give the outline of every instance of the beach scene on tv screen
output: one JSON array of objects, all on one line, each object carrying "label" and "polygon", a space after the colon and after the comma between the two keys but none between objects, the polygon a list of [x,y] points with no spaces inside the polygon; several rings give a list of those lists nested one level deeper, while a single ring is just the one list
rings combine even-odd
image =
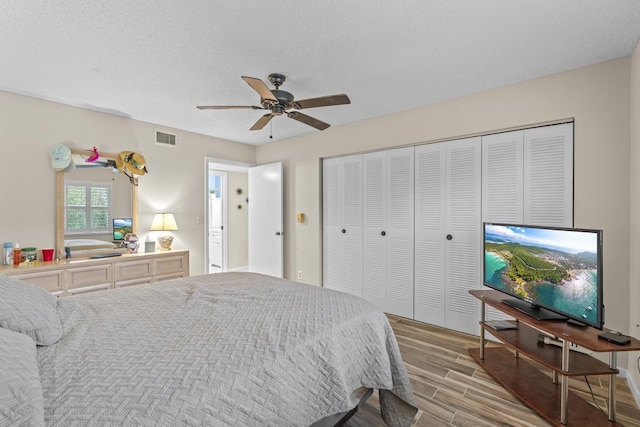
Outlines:
[{"label": "beach scene on tv screen", "polygon": [[575,317],[593,323],[598,319],[597,234],[592,232],[584,232],[573,230],[556,230],[487,224],[485,228],[485,282],[494,287],[519,296],[529,301],[549,307],[553,307]]},{"label": "beach scene on tv screen", "polygon": [[114,218],[113,223],[113,229],[114,227],[113,234],[114,240],[123,240],[128,233],[132,233],[132,218]]}]

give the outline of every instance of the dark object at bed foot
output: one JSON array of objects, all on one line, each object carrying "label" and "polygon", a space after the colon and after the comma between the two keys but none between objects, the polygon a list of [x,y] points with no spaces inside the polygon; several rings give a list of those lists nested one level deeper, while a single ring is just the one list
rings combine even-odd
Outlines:
[{"label": "dark object at bed foot", "polygon": [[374,389],[369,389],[363,396],[360,400],[357,406],[350,410],[349,411],[333,415],[322,419],[312,424],[310,427],[340,427],[344,425],[351,417],[357,413],[359,406],[365,403],[368,398],[372,395]]}]

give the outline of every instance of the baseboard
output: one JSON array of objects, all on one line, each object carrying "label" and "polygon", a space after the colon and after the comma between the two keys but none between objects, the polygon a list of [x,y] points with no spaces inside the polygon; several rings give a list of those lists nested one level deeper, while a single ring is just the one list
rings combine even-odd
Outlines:
[{"label": "baseboard", "polygon": [[620,376],[626,379],[632,393],[635,399],[637,405],[640,406],[640,385],[636,383],[633,376],[629,374],[628,370],[624,368],[618,368],[620,372],[619,373]]},{"label": "baseboard", "polygon": [[248,272],[248,266],[241,266],[239,267],[233,268],[226,270],[229,272]]}]

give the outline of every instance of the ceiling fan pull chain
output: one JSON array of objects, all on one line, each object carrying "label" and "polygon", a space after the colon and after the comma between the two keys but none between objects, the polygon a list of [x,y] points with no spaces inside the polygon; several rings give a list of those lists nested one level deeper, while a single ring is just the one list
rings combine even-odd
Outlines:
[{"label": "ceiling fan pull chain", "polygon": [[272,126],[273,122],[271,120],[270,123],[270,134],[269,138],[272,139],[273,139],[272,130]]}]

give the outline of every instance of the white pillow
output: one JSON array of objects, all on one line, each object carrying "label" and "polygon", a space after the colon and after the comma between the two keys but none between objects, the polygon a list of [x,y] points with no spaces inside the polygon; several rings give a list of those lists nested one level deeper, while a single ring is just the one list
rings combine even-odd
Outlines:
[{"label": "white pillow", "polygon": [[43,289],[4,275],[0,275],[0,327],[29,335],[38,345],[49,345],[54,343],[60,338],[62,331],[60,320],[56,311],[57,299]]},{"label": "white pillow", "polygon": [[26,335],[0,328],[0,380],[0,426],[44,426],[44,402],[42,389],[36,357],[36,346],[34,341]]}]

